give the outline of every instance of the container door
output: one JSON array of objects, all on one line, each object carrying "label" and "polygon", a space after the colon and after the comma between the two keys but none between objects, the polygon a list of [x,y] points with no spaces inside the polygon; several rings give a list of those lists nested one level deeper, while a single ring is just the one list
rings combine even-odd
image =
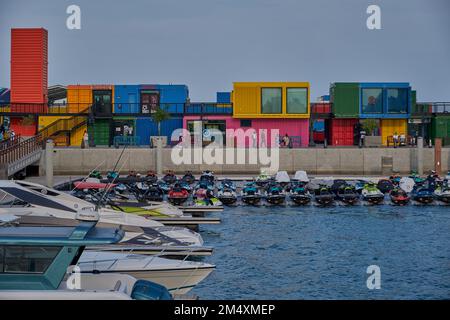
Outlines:
[{"label": "container door", "polygon": [[129,109],[128,107],[129,112],[134,113],[138,113],[138,104],[136,96],[136,94],[132,93],[131,92],[128,96]]},{"label": "container door", "polygon": [[111,116],[112,114],[112,91],[110,90],[93,90],[94,112],[95,116]]},{"label": "container door", "polygon": [[146,114],[152,113],[156,112],[160,102],[160,96],[159,91],[153,90],[142,90],[141,93],[141,113]]}]

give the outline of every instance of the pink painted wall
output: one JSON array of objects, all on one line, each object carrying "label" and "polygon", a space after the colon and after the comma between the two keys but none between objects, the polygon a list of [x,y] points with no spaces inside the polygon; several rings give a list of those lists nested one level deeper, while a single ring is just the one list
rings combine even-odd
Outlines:
[{"label": "pink painted wall", "polygon": [[[301,147],[307,147],[309,142],[309,119],[250,119],[252,122],[252,128],[259,132],[260,129],[279,129],[279,133],[282,138],[286,133],[290,136],[301,136]],[[232,116],[209,115],[207,116],[202,116],[202,120],[226,120],[226,129],[238,129],[240,128],[244,130],[249,129],[249,127],[240,127],[240,119],[231,118]],[[201,116],[184,116],[183,121],[183,128],[187,130],[187,121],[201,120]],[[267,141],[269,148],[271,139],[269,132],[267,135]]]}]

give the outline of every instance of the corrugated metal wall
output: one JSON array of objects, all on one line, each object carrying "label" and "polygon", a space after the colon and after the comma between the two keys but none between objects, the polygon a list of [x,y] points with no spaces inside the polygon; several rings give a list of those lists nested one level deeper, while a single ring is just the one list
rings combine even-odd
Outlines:
[{"label": "corrugated metal wall", "polygon": [[[153,120],[152,118],[136,118],[136,135],[140,137],[140,145],[150,145],[150,136],[157,136],[158,134],[157,124]],[[177,129],[183,128],[183,118],[177,117],[178,118],[173,118],[166,120],[161,123],[161,136],[167,136],[169,143],[173,131]]]},{"label": "corrugated metal wall", "polygon": [[[30,103],[43,104],[47,103],[48,93],[48,31],[42,28],[26,28],[22,29],[11,29],[11,102],[18,103]],[[36,111],[42,111],[38,106]]]},{"label": "corrugated metal wall", "polygon": [[68,107],[69,113],[75,113],[86,112],[87,114],[88,109],[92,104],[92,98],[93,100],[92,91],[92,85],[68,85],[67,88],[67,97]]},{"label": "corrugated metal wall", "polygon": [[335,83],[330,86],[330,101],[332,104],[332,112],[336,118],[355,118],[359,117],[359,83]]},{"label": "corrugated metal wall", "polygon": [[114,110],[115,113],[141,113],[140,106],[140,85],[115,85],[114,88],[114,103],[115,101]]}]

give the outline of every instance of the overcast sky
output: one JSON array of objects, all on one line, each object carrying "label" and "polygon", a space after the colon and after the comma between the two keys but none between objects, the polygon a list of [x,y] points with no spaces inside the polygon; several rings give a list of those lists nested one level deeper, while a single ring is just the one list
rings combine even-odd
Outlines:
[{"label": "overcast sky", "polygon": [[[311,82],[312,98],[328,93],[329,83],[336,81],[370,81],[409,82],[417,89],[419,101],[450,101],[450,0],[177,0],[134,0],[120,1],[98,0],[41,0],[37,1],[11,0],[0,0],[0,87],[10,87],[10,28],[15,27],[45,27],[49,32],[49,84],[99,84],[180,83],[189,85],[191,101],[215,101],[215,91],[230,91],[234,81],[307,81]],[[66,25],[66,9],[71,3],[81,6],[81,30],[67,30]],[[367,8],[371,3],[381,6],[381,30],[368,30],[366,26]]]}]

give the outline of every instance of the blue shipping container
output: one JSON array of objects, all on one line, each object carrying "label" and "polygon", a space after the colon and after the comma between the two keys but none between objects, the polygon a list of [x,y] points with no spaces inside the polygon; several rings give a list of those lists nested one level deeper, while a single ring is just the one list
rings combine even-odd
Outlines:
[{"label": "blue shipping container", "polygon": [[114,113],[140,113],[140,85],[115,85],[114,90]]},{"label": "blue shipping container", "polygon": [[409,83],[360,83],[360,107],[360,118],[398,119],[405,119],[410,117],[412,101],[412,91]]},{"label": "blue shipping container", "polygon": [[189,91],[187,85],[148,85],[140,85],[141,92],[143,90],[153,90],[158,91],[159,95],[159,102],[160,106],[170,113],[175,113],[182,114],[184,111],[184,104],[188,101],[189,95]]},{"label": "blue shipping container", "polygon": [[216,102],[219,103],[231,103],[231,92],[217,92],[216,95]]},{"label": "blue shipping container", "polygon": [[[136,121],[136,136],[139,136],[140,144],[143,145],[150,145],[150,136],[157,136],[158,134],[157,124],[153,120],[152,118],[138,118]],[[177,129],[183,129],[183,120],[180,116],[180,118],[172,118],[161,122],[161,135],[167,137],[169,145],[170,144],[171,134]]]}]

